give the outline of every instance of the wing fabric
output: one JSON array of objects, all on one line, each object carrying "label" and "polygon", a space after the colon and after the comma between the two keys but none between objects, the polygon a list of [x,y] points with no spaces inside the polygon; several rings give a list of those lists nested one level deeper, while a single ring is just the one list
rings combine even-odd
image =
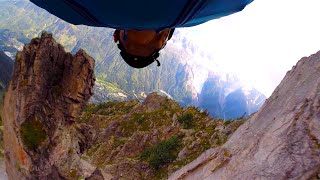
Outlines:
[{"label": "wing fabric", "polygon": [[30,1],[62,19],[70,23],[77,25],[81,24],[90,26],[105,27],[120,29],[130,29],[145,30],[149,29],[158,30],[166,28],[195,26],[213,19],[219,18],[239,11],[254,0],[163,0],[159,1],[153,0],[75,0],[32,0]]}]

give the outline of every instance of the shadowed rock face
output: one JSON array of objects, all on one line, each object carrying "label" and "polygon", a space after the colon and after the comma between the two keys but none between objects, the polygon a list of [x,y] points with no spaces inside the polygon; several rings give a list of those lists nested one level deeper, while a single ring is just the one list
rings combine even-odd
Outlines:
[{"label": "shadowed rock face", "polygon": [[0,92],[2,87],[4,89],[7,85],[11,77],[13,69],[13,65],[14,63],[4,52],[0,51],[0,83]]},{"label": "shadowed rock face", "polygon": [[5,156],[7,171],[9,179],[61,179],[61,175],[57,169],[64,159],[64,155],[68,153],[68,146],[77,146],[68,142],[73,138],[73,130],[69,127],[92,94],[92,89],[95,81],[94,74],[94,60],[81,50],[74,55],[65,52],[63,47],[59,44],[57,44],[50,34],[43,33],[41,37],[32,40],[30,44],[25,45],[23,51],[17,54],[13,77],[8,88],[4,101],[3,117],[4,121],[4,138]]},{"label": "shadowed rock face", "polygon": [[320,52],[309,57],[301,59],[293,69],[287,73],[284,79],[264,105],[261,110],[240,127],[222,147],[208,150],[197,159],[183,168],[172,174],[169,179],[255,179],[299,179],[320,178]]}]

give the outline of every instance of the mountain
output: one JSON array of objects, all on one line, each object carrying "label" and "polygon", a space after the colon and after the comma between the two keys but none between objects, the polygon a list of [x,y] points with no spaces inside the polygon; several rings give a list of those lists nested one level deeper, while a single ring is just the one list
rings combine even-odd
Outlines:
[{"label": "mountain", "polygon": [[[96,28],[84,26],[74,26],[59,19],[40,8],[25,0],[5,1],[1,2],[0,11],[0,50],[5,51],[13,57],[18,50],[22,50],[22,46],[33,38],[38,36],[43,30],[54,33],[55,39],[62,44],[67,51],[71,51],[73,54],[81,48],[90,53],[96,61],[95,72],[97,76],[97,84],[95,88],[95,94],[90,101],[95,102],[130,100],[133,99],[142,100],[150,93],[155,91],[167,94],[184,107],[191,105],[206,108],[211,112],[217,111],[214,106],[206,105],[207,102],[200,100],[202,96],[215,101],[215,94],[201,94],[203,84],[208,80],[210,74],[214,71],[219,79],[223,78],[218,74],[219,68],[213,63],[212,57],[198,49],[187,37],[186,30],[176,29],[175,34],[161,54],[160,58],[161,66],[158,67],[154,64],[149,67],[139,70],[131,68],[123,61],[119,55],[119,50],[113,42],[113,30],[106,28]],[[222,110],[218,110],[219,113],[211,113],[215,116],[223,118]],[[215,102],[220,107],[224,107],[223,101]],[[228,82],[224,81],[225,86],[230,86]],[[214,90],[206,89],[203,92],[209,92]],[[207,69],[210,63],[210,70]],[[209,62],[205,65],[203,62]],[[233,83],[240,84],[234,81]]]},{"label": "mountain", "polygon": [[[119,102],[108,102],[100,104],[86,104],[92,94],[95,79],[94,72],[94,60],[85,51],[81,50],[74,55],[65,52],[61,45],[57,43],[50,34],[43,33],[40,38],[36,38],[24,47],[23,51],[18,53],[16,61],[16,69],[5,97],[2,115],[4,122],[4,143],[5,153],[4,157],[9,179],[87,179],[91,180],[108,179],[165,179],[168,175],[194,159],[200,154],[211,147],[221,146],[227,139],[246,119],[224,122],[208,116],[207,112],[203,112],[194,107],[183,108],[175,101],[158,93],[151,93],[141,102],[135,100]],[[109,87],[113,85],[105,85]]]},{"label": "mountain", "polygon": [[[94,75],[94,60],[81,49],[74,55],[65,52],[62,46],[54,41],[51,34],[43,33],[41,37],[33,39],[29,44],[24,47],[23,51],[18,53],[16,58],[15,71],[4,100],[4,105],[2,115],[4,122],[4,144],[6,155],[6,166],[9,179],[36,179],[38,173],[47,173],[47,167],[54,169],[50,164],[48,153],[53,151],[58,153],[52,156],[56,156],[60,153],[53,150],[58,139],[68,141],[68,136],[72,136],[71,131],[63,131],[69,128],[59,129],[71,123],[92,95],[95,78]],[[33,175],[29,177],[25,177],[28,170]],[[62,134],[67,132],[70,134]],[[59,173],[55,171],[51,173]]]},{"label": "mountain", "polygon": [[[235,116],[236,117],[238,117],[245,116],[247,112],[247,100],[245,95],[241,88],[231,93],[226,97],[225,102],[226,100],[225,105],[226,110],[224,113],[224,117],[231,118]],[[244,112],[246,113],[243,113]]]},{"label": "mountain", "polygon": [[[293,179],[319,179],[320,175],[320,69],[320,51],[308,57],[303,58],[288,72],[283,80],[263,106],[262,108],[232,134],[225,144],[219,147],[209,149],[195,160],[171,175],[168,180],[185,179],[199,180],[206,179]],[[240,91],[237,93],[244,93]]]},{"label": "mountain", "polygon": [[241,88],[227,95],[225,99],[225,103],[223,111],[223,115],[224,119],[234,119],[240,117],[246,117],[258,111],[261,107],[265,101],[266,97],[255,89],[247,89]]},{"label": "mountain", "polygon": [[213,78],[213,76],[209,78],[208,78],[204,84],[202,88],[202,90],[200,94],[200,107],[204,109],[209,109],[210,114],[215,117],[221,117],[222,107],[224,96],[224,90],[221,83],[219,78],[215,76]]},{"label": "mountain", "polygon": [[[82,48],[94,56],[96,63],[95,69],[98,79],[114,85],[120,88],[127,93],[134,94],[140,98],[139,94],[147,94],[153,91],[158,91],[162,90],[168,93],[181,103],[187,105],[192,97],[192,89],[186,86],[185,82],[187,82],[189,76],[185,70],[186,66],[177,62],[180,58],[188,59],[188,54],[183,53],[177,47],[167,48],[171,50],[171,53],[164,52],[161,59],[162,65],[159,69],[156,65],[140,70],[133,69],[125,64],[125,62],[120,58],[118,48],[114,45],[112,36],[113,30],[106,28],[95,28],[83,26],[74,26],[63,21],[53,16],[29,2],[30,1],[5,1],[1,7],[0,29],[11,35],[10,42],[17,42],[17,46],[9,44],[9,47],[21,50],[21,46],[24,42],[19,41],[18,35],[16,39],[11,38],[13,34],[23,34],[27,38],[32,38],[36,36],[43,30],[53,33],[56,39],[65,47],[67,51],[75,52]],[[28,16],[24,15],[28,11]],[[7,37],[4,41],[8,41]]]},{"label": "mountain", "polygon": [[[4,157],[9,179],[87,179],[92,180],[113,179],[192,179],[319,179],[320,168],[320,51],[308,58],[301,59],[286,76],[281,83],[259,111],[247,120],[230,121],[217,120],[208,116],[208,112],[192,107],[184,108],[174,101],[157,93],[151,93],[141,102],[136,100],[121,102],[109,102],[101,104],[86,104],[92,95],[95,82],[94,69],[94,60],[82,49],[73,55],[65,52],[62,46],[55,41],[50,34],[43,33],[41,37],[34,39],[17,54],[15,71],[4,101],[4,106],[1,112],[4,122]],[[239,102],[247,102],[260,101],[254,89],[237,89],[234,95],[226,93],[232,97],[252,95],[248,99],[240,98]],[[223,90],[228,93],[228,87]]]},{"label": "mountain", "polygon": [[199,96],[199,107],[203,109],[207,109],[210,115],[214,117],[226,119],[235,119],[241,117],[247,117],[253,113],[258,111],[265,101],[266,97],[254,88],[245,88],[240,86],[238,78],[229,75],[225,78],[221,78],[219,75],[211,73],[208,78],[203,85],[202,90]]}]

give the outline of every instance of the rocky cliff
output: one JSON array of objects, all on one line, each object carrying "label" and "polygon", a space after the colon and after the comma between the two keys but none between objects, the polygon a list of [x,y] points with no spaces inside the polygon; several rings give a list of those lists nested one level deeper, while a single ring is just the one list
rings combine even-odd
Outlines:
[{"label": "rocky cliff", "polygon": [[194,161],[171,175],[170,180],[177,179],[188,179],[192,180],[201,179],[285,179],[320,179],[320,52],[309,57],[301,59],[293,69],[287,73],[284,79],[264,105],[261,110],[252,117],[236,131],[226,143],[221,147],[210,149],[204,153]]},{"label": "rocky cliff", "polygon": [[13,77],[6,93],[2,115],[4,123],[4,154],[9,178],[14,180],[25,179],[140,179],[163,179],[172,174],[169,179],[298,179],[320,178],[320,52],[302,60],[291,70],[259,112],[254,115],[244,124],[245,120],[223,122],[208,116],[208,112],[202,112],[193,107],[183,108],[172,100],[154,93],[150,94],[144,101],[110,102],[97,105],[85,105],[92,94],[94,82],[94,60],[81,50],[74,55],[65,52],[62,46],[56,43],[50,34],[43,33],[41,37],[34,39],[17,54]]},{"label": "rocky cliff", "polygon": [[210,148],[222,145],[227,139],[245,120],[230,121],[226,122],[209,117],[206,111],[201,111],[194,107],[183,108],[173,100],[155,93],[148,95],[144,101],[111,102],[95,105],[86,103],[92,94],[95,80],[93,70],[95,61],[82,50],[73,55],[66,53],[61,45],[56,43],[51,34],[43,33],[41,38],[35,38],[17,54],[13,77],[5,96],[2,114],[4,125],[4,155],[8,177],[13,180],[26,179],[93,179],[165,179],[170,174],[193,160],[200,154]]},{"label": "rocky cliff", "polygon": [[50,34],[43,33],[41,38],[35,38],[23,48],[23,51],[17,54],[13,77],[8,88],[4,101],[4,105],[2,115],[4,123],[4,136],[5,158],[8,177],[15,180],[22,179],[63,179],[60,170],[59,164],[64,163],[64,156],[67,156],[68,152],[67,146],[77,146],[77,144],[72,144],[70,138],[77,138],[71,134],[75,131],[69,126],[74,122],[75,118],[92,94],[92,90],[95,80],[93,71],[94,67],[94,60],[82,50],[73,55],[66,53],[61,45],[56,43]]}]

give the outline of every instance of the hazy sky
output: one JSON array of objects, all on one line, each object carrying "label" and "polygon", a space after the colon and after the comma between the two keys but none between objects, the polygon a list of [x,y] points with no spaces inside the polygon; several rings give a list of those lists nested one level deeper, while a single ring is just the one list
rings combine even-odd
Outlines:
[{"label": "hazy sky", "polygon": [[273,91],[283,78],[287,71],[291,69],[302,57],[310,55],[320,50],[320,0],[256,0],[242,11],[242,12],[197,26],[188,29],[190,37],[194,39],[201,48],[211,52],[216,62],[220,65],[226,67],[231,71],[237,72],[241,79],[245,80],[249,85],[252,85],[269,97]]}]

